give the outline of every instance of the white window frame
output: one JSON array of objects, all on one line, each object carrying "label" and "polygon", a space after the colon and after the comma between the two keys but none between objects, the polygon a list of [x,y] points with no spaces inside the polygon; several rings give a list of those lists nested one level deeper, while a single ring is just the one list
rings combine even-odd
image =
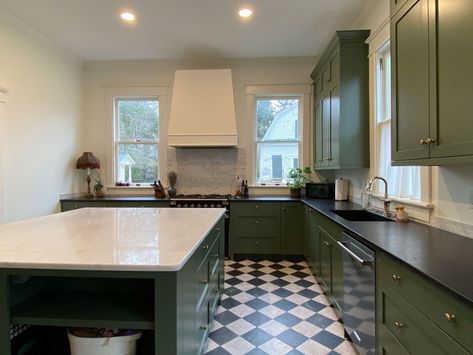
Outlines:
[{"label": "white window frame", "polygon": [[[379,107],[379,103],[377,87],[383,79],[379,78],[378,71],[379,60],[383,55],[383,51],[390,45],[389,26],[384,26],[386,27],[376,32],[374,37],[368,39],[370,50],[369,58],[370,64],[370,72],[371,88],[370,92],[371,102],[371,116],[370,133],[372,150],[370,176],[374,176],[378,175],[379,169],[379,161],[380,131],[377,126],[384,123],[378,121],[378,113],[380,109],[386,111],[391,106],[389,101],[389,107]],[[393,196],[389,196],[393,201],[400,204],[414,206],[421,209],[432,209],[433,205],[431,202],[431,187],[432,175],[430,167],[421,167],[421,174],[420,181],[421,187],[420,200],[414,200],[407,198],[401,198]],[[384,187],[379,184],[375,184],[377,185],[373,193],[374,197],[380,198],[384,197]],[[391,122],[391,118],[389,113],[389,120],[384,121],[386,124]]]},{"label": "white window frame", "polygon": [[[129,87],[105,87],[106,114],[108,118],[107,133],[108,138],[105,175],[105,180],[107,187],[116,188],[116,184],[118,175],[117,167],[118,143],[149,144],[157,144],[158,148],[159,179],[167,175],[167,156],[166,152],[167,142],[167,120],[163,119],[167,116],[167,98],[168,86],[131,86]],[[118,125],[118,118],[116,114],[116,106],[118,99],[128,99],[132,100],[147,99],[155,99],[159,101],[159,135],[158,142],[153,142],[143,141],[137,142],[117,141]],[[152,189],[151,185],[146,182],[141,184],[133,184],[129,186],[119,188],[147,188]]]},{"label": "white window frame", "polygon": [[[248,121],[251,122],[246,132],[251,139],[245,144],[249,147],[247,154],[247,171],[252,173],[249,179],[249,185],[253,187],[270,188],[278,187],[287,188],[286,184],[276,183],[257,183],[257,171],[256,116],[256,100],[261,98],[266,99],[270,98],[279,99],[299,97],[299,164],[302,166],[310,166],[310,148],[309,144],[310,140],[309,132],[310,116],[310,85],[306,85],[290,84],[286,85],[270,84],[266,85],[263,84],[259,85],[246,85]],[[241,143],[245,143],[241,138]]]}]

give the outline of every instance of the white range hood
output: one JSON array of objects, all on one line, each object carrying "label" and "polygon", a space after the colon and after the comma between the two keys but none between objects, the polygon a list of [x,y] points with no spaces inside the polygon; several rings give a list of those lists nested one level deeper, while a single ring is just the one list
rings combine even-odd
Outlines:
[{"label": "white range hood", "polygon": [[175,74],[168,132],[168,145],[175,147],[237,147],[237,134],[233,92],[232,75],[230,69],[219,69],[217,70],[176,70]]}]

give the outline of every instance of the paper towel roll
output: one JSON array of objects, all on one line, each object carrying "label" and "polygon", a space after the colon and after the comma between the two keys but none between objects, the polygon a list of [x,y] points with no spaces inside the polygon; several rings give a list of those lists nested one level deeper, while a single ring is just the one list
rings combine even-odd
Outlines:
[{"label": "paper towel roll", "polygon": [[335,180],[335,200],[340,201],[348,200],[348,180],[345,180],[341,178]]}]

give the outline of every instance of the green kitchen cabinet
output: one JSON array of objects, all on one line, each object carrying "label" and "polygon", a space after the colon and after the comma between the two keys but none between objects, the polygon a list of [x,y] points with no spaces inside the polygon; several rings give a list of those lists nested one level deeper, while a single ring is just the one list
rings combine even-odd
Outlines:
[{"label": "green kitchen cabinet", "polygon": [[[471,336],[473,327],[473,311],[471,307],[417,273],[404,264],[385,253],[379,252],[377,256],[377,319],[378,349],[379,353],[385,347],[393,347],[398,342],[409,353],[420,353],[423,345],[429,354],[462,354],[473,353],[473,340]],[[389,335],[393,336],[397,342],[393,342]]]},{"label": "green kitchen cabinet", "polygon": [[305,260],[309,260],[310,240],[310,211],[311,209],[306,205],[304,205],[304,234],[303,253]]},{"label": "green kitchen cabinet", "polygon": [[469,39],[469,34],[473,29],[471,18],[473,14],[473,2],[466,0],[458,0],[454,2],[447,0],[410,0],[401,5],[396,13],[397,7],[393,8],[391,24],[392,76],[392,155],[393,165],[437,165],[473,162],[473,107],[470,103],[473,92],[473,81],[470,74],[473,57],[473,44]]},{"label": "green kitchen cabinet", "polygon": [[318,275],[324,289],[327,293],[331,294],[332,288],[332,277],[331,273],[332,261],[332,254],[331,250],[332,244],[332,238],[324,230],[321,226],[318,226],[318,230],[320,247],[320,271]]},{"label": "green kitchen cabinet", "polygon": [[315,170],[350,168],[364,168],[369,166],[369,140],[368,51],[368,46],[364,43],[370,31],[361,30],[357,31],[337,31],[312,73],[314,93],[314,166]]},{"label": "green kitchen cabinet", "polygon": [[304,243],[305,227],[304,208],[300,202],[281,202],[281,217],[282,253],[289,255],[303,255]]},{"label": "green kitchen cabinet", "polygon": [[309,234],[308,239],[309,239],[307,256],[308,254],[307,260],[312,269],[318,277],[320,273],[320,240],[319,229],[318,213],[310,208],[309,215]]}]

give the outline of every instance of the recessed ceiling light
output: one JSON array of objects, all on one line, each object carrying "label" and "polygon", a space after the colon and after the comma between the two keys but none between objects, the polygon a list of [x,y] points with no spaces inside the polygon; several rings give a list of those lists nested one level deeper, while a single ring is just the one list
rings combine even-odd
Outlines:
[{"label": "recessed ceiling light", "polygon": [[135,21],[136,18],[134,14],[130,12],[122,12],[120,15],[121,19],[126,22],[130,23]]},{"label": "recessed ceiling light", "polygon": [[247,8],[242,8],[244,9],[240,9],[239,12],[238,11],[240,17],[247,18],[251,16],[253,12],[251,9]]}]

